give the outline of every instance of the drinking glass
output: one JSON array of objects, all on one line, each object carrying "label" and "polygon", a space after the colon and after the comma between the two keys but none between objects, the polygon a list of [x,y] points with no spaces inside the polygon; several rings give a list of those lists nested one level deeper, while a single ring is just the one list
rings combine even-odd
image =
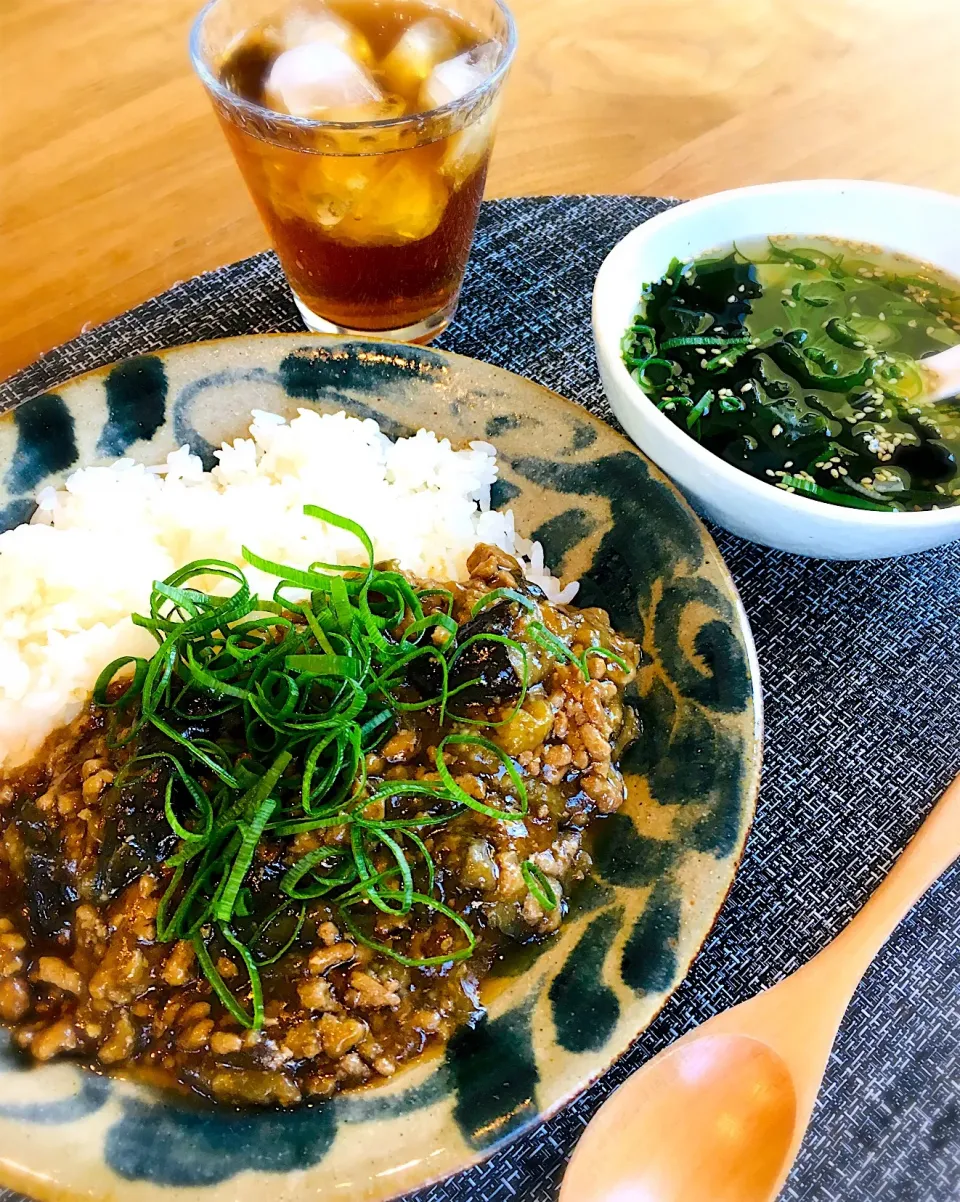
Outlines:
[{"label": "drinking glass", "polygon": [[[502,86],[514,56],[516,36],[513,18],[501,0],[446,0],[444,7],[428,11],[441,18],[448,12],[471,26],[485,45],[494,67],[479,85],[445,104],[423,112],[365,120],[315,120],[276,112],[239,94],[223,78],[224,67],[233,61],[246,33],[303,5],[295,0],[211,0],[198,15],[191,34],[191,55],[254,201],[267,228],[303,319],[310,329],[321,332],[371,334],[412,342],[427,342],[445,329],[456,309],[484,187]],[[405,0],[388,0],[391,8],[402,8]]]}]

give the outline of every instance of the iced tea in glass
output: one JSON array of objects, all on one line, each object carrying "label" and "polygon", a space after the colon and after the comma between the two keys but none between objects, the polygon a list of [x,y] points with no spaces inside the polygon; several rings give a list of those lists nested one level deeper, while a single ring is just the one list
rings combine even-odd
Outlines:
[{"label": "iced tea in glass", "polygon": [[323,332],[376,333],[409,341],[427,341],[446,327],[455,310],[472,241],[491,151],[500,90],[515,50],[513,19],[500,0],[449,0],[440,7],[412,0],[213,0],[198,16],[190,42],[193,59],[271,238],[307,326]]}]

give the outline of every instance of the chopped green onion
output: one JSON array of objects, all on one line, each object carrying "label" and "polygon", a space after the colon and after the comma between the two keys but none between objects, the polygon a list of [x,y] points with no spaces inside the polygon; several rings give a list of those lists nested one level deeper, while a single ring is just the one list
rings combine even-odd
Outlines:
[{"label": "chopped green onion", "polygon": [[260,806],[249,824],[240,823],[239,828],[242,835],[242,841],[232,868],[223,891],[214,909],[214,916],[219,922],[228,923],[232,920],[237,895],[245,877],[251,866],[254,853],[266,826],[277,804],[275,800],[267,798]]},{"label": "chopped green onion", "polygon": [[790,475],[784,475],[781,482],[784,486],[792,488],[797,492],[822,500],[847,507],[880,512],[893,512],[897,510],[896,506],[888,504],[877,503],[861,497],[828,489],[806,479]]},{"label": "chopped green onion", "polygon": [[[597,656],[614,663],[622,670],[626,672],[630,671],[630,666],[624,658],[609,650],[601,647],[591,647],[586,647],[583,657],[584,666],[589,656]],[[589,677],[589,669],[586,673]]]},{"label": "chopped green onion", "polygon": [[551,882],[544,872],[532,860],[528,859],[521,864],[521,874],[531,894],[545,912],[555,910],[559,900]]},{"label": "chopped green onion", "polygon": [[[108,712],[108,736],[118,747],[153,728],[165,749],[131,756],[114,783],[119,788],[149,763],[162,772],[165,823],[180,843],[164,864],[167,876],[156,919],[158,941],[192,941],[203,976],[229,1013],[246,1028],[263,1026],[263,995],[259,970],[280,960],[299,939],[311,900],[323,898],[362,944],[411,968],[445,964],[469,957],[478,942],[468,920],[435,897],[440,885],[429,834],[471,810],[505,823],[526,816],[530,803],[522,775],[507,752],[471,728],[495,728],[513,719],[524,703],[530,679],[528,644],[503,635],[479,632],[457,641],[453,591],[441,588],[416,590],[401,573],[376,568],[372,542],[360,526],[321,507],[305,506],[304,513],[354,534],[367,556],[360,567],[314,563],[305,569],[273,562],[245,549],[247,563],[278,578],[271,601],[254,596],[241,569],[220,560],[196,560],[154,585],[148,611],[133,618],[158,641],[151,659],[130,657],[113,660],[98,677],[94,700]],[[404,712],[431,708],[454,727],[436,746],[437,779],[367,782],[367,755],[379,746]],[[519,698],[507,717],[499,704],[462,715],[450,712],[451,703],[478,682],[450,678],[451,667],[478,641],[507,646],[521,681]],[[424,910],[452,924],[463,937],[453,949],[416,958],[402,949],[400,935],[378,942],[357,922],[359,906],[388,915],[411,916]],[[587,648],[580,660],[538,620],[538,602],[518,589],[497,588],[482,596],[472,608],[471,619],[501,600],[519,605],[528,636],[559,660],[573,662],[588,677],[588,655],[601,655],[627,669],[624,659],[601,648]],[[284,863],[265,898],[278,902],[263,919],[264,885],[253,869],[263,840],[292,838],[313,832],[335,839]],[[457,748],[481,750],[498,761],[504,806],[473,798],[455,779]],[[246,997],[233,993],[216,966],[216,948],[224,943],[243,960],[249,981]],[[268,926],[288,917],[293,925],[289,939],[266,959],[254,954]],[[225,714],[238,732],[216,742],[196,732],[196,724]],[[424,697],[410,674],[427,661],[436,678],[436,696]],[[531,893],[549,901],[548,885],[529,868]],[[208,594],[197,585],[210,575],[230,594]]]},{"label": "chopped green onion", "polygon": [[[427,967],[446,964],[467,959],[473,952],[477,944],[477,939],[472,929],[463,917],[449,907],[435,899],[419,893],[413,893],[411,900],[412,904],[418,904],[446,917],[460,929],[467,941],[464,946],[456,950],[428,957],[410,957],[390,945],[372,939],[356,924],[346,907],[342,913],[344,923],[355,939],[371,949],[382,953],[409,967]],[[396,891],[384,890],[379,896],[388,900],[401,900],[404,896]],[[365,899],[359,898],[349,902],[353,905]]]},{"label": "chopped green onion", "polygon": [[[210,955],[202,934],[198,931],[193,938],[193,944],[200,967],[214,991],[230,1014],[245,1028],[259,1029],[263,1023],[263,1010],[262,989],[258,970],[250,957],[249,962],[245,959],[249,974],[253,1011],[250,1015],[239,1002],[223,980]],[[242,955],[250,956],[248,950],[225,929],[222,929],[223,936]]]},{"label": "chopped green onion", "polygon": [[686,422],[688,429],[695,425],[701,418],[709,413],[711,403],[715,398],[715,393],[711,390],[707,390],[700,398],[687,415]]},{"label": "chopped green onion", "polygon": [[[307,910],[307,906],[305,902],[300,908],[299,915],[292,933],[286,942],[274,954],[267,958],[253,961],[257,968],[267,967],[279,961],[297,941],[305,921]],[[286,906],[282,905],[271,918],[273,918],[286,911]],[[258,929],[257,936],[260,937],[269,924],[267,924]]]},{"label": "chopped green onion", "polygon": [[664,351],[685,346],[711,346],[734,347],[749,342],[749,336],[738,337],[695,335],[694,336],[678,337],[664,341],[659,350]]},{"label": "chopped green onion", "polygon": [[476,601],[471,610],[471,617],[475,617],[481,612],[500,599],[508,599],[513,601],[532,612],[536,612],[538,607],[535,602],[529,597],[512,588],[498,588],[485,594]]},{"label": "chopped green onion", "polygon": [[[454,733],[446,736],[437,747],[436,762],[438,772],[443,783],[457,801],[469,808],[493,818],[510,820],[523,817],[528,813],[529,803],[526,787],[513,761],[505,751],[494,743],[478,735]],[[444,758],[445,748],[459,745],[478,746],[495,755],[499,759],[515,788],[519,805],[519,809],[508,811],[488,805],[467,793],[454,779]]]}]

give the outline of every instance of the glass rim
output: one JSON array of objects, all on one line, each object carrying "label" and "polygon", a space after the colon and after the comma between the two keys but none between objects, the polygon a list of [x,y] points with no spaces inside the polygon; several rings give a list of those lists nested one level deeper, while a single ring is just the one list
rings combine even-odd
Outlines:
[{"label": "glass rim", "polygon": [[501,59],[493,71],[485,80],[463,96],[432,109],[394,117],[354,121],[324,121],[284,114],[251,101],[226,87],[208,66],[200,49],[201,30],[206,16],[224,0],[207,0],[195,18],[189,34],[189,51],[193,67],[207,91],[230,106],[258,120],[269,118],[273,123],[295,131],[386,129],[422,123],[426,120],[446,117],[471,107],[502,82],[514,58],[518,40],[515,19],[504,0],[491,0],[505,19],[506,32]]}]

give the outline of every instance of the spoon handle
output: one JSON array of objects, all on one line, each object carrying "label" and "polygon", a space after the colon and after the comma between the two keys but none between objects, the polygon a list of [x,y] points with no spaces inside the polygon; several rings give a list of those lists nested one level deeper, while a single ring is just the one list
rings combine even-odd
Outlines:
[{"label": "spoon handle", "polygon": [[825,960],[830,960],[830,971],[847,978],[851,993],[867,968],[895,928],[919,899],[960,854],[960,776],[943,794],[883,881],[857,915],[830,945],[813,960],[822,972]]}]

